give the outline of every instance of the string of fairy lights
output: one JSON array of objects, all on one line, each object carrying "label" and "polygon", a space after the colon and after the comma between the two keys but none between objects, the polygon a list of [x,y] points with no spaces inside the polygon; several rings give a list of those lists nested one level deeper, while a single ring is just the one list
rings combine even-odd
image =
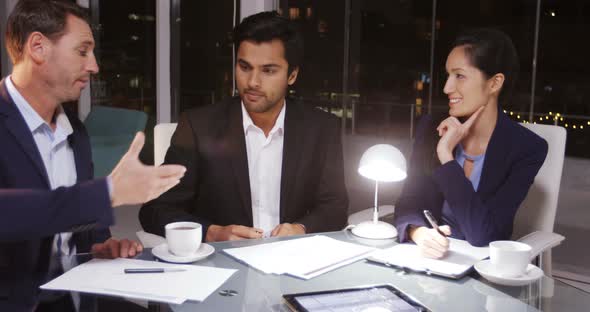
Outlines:
[{"label": "string of fairy lights", "polygon": [[[548,112],[550,113],[540,116],[536,116],[532,123],[537,124],[537,122],[542,123],[547,123],[554,124],[562,126],[571,130],[582,130],[590,128],[590,121],[582,122],[584,121],[572,121],[564,118],[562,114],[558,113]],[[523,123],[531,123],[530,121],[526,120],[517,112],[503,110],[505,111],[503,112]]]}]

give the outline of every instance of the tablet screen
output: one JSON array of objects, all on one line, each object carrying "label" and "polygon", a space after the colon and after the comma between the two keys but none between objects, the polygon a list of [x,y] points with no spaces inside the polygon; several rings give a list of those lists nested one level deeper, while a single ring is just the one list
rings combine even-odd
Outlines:
[{"label": "tablet screen", "polygon": [[367,312],[382,312],[393,311],[408,312],[427,311],[423,307],[404,296],[393,287],[385,286],[374,287],[361,289],[352,289],[333,291],[291,295],[287,300],[300,311],[319,312],[337,311],[340,312],[356,312],[360,311]]}]

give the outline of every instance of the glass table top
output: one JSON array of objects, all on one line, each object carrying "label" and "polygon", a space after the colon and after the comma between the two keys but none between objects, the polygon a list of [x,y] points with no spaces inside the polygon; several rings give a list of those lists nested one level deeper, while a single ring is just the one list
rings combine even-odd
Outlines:
[{"label": "glass table top", "polygon": [[[464,278],[457,280],[417,273],[408,273],[397,269],[371,263],[364,260],[340,268],[309,280],[303,280],[284,275],[269,275],[255,270],[223,253],[222,249],[247,246],[279,240],[276,238],[260,240],[252,240],[212,243],[216,250],[214,254],[193,264],[196,265],[229,268],[238,270],[229,280],[203,302],[194,302],[188,301],[181,305],[155,304],[161,311],[289,311],[282,298],[283,294],[350,288],[373,285],[390,284],[433,311],[586,311],[590,309],[590,294],[556,280],[546,277],[526,286],[504,286],[490,283],[474,272]],[[395,245],[395,240],[384,240],[376,241],[359,238],[346,231],[322,233],[336,239],[384,248]],[[154,259],[148,250],[141,255],[143,259]],[[207,281],[195,281],[196,285]]]}]

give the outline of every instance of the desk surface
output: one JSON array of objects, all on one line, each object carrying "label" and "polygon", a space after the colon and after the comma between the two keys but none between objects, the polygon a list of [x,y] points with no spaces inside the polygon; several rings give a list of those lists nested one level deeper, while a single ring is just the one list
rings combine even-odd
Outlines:
[{"label": "desk surface", "polygon": [[[503,312],[518,311],[587,311],[590,306],[590,294],[584,292],[561,282],[545,277],[539,281],[527,286],[517,287],[502,286],[489,283],[475,273],[456,281],[440,277],[436,277],[413,273],[406,274],[398,270],[370,263],[363,260],[327,273],[307,281],[282,275],[268,275],[255,270],[237,261],[220,251],[227,248],[248,246],[278,240],[274,238],[265,240],[251,240],[232,242],[223,242],[211,244],[216,248],[215,254],[193,264],[197,265],[230,268],[238,270],[229,280],[203,302],[189,302],[176,306],[161,305],[160,310],[177,312],[192,311],[290,311],[282,302],[282,294],[355,287],[363,285],[391,284],[434,311],[499,311]],[[337,239],[370,245],[375,242],[359,238],[347,231],[323,234]],[[234,296],[223,296],[219,293],[225,290],[231,290],[238,293]],[[380,247],[393,246],[394,241],[381,241]],[[150,258],[151,253],[147,252],[142,258]],[[198,283],[207,281],[194,281]]]}]

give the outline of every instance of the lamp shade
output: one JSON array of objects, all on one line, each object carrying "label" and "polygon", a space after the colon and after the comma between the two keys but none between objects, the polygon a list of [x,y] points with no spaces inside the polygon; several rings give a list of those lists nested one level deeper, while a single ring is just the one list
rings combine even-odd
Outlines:
[{"label": "lamp shade", "polygon": [[406,168],[406,161],[404,156],[398,149],[391,145],[387,144],[378,144],[371,147],[365,151],[361,158],[358,170],[359,174],[367,178],[380,182],[390,182],[401,181],[407,177]]}]

